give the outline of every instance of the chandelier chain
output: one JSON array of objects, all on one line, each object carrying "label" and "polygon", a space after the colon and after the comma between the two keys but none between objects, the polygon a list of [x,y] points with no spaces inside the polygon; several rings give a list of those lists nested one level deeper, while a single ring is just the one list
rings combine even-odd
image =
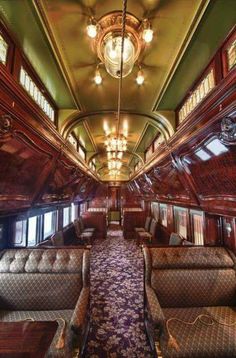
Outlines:
[{"label": "chandelier chain", "polygon": [[119,138],[120,121],[121,103],[121,93],[122,89],[123,71],[123,59],[124,45],[125,31],[126,19],[127,5],[127,1],[129,0],[123,0],[122,22],[122,30],[121,37],[122,35],[121,50],[121,54],[120,73],[119,83],[118,98],[118,103],[117,122],[117,138]]}]

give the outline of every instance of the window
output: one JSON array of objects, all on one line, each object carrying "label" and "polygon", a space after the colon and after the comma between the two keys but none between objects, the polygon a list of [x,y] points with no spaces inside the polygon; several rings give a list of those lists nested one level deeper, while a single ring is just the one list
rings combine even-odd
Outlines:
[{"label": "window", "polygon": [[191,220],[193,233],[194,244],[199,245],[204,245],[204,241],[203,226],[204,221],[203,212],[191,210],[190,213]]},{"label": "window", "polygon": [[227,50],[227,58],[228,66],[228,70],[230,70],[235,66],[236,62],[236,40],[234,40],[227,49],[226,52]]},{"label": "window", "polygon": [[24,88],[30,95],[32,98],[45,113],[49,119],[53,122],[55,121],[55,112],[54,110],[38,87],[23,67],[21,67],[20,72],[20,83]]},{"label": "window", "polygon": [[43,233],[43,239],[45,239],[54,233],[55,233],[57,224],[57,211],[52,211],[44,214],[44,218]]},{"label": "window", "polygon": [[96,171],[95,159],[93,159],[89,164],[90,169],[93,169],[91,170]]},{"label": "window", "polygon": [[178,207],[174,207],[174,211],[175,229],[176,233],[177,233],[186,239],[187,239],[187,213],[188,215],[187,209]]},{"label": "window", "polygon": [[214,71],[212,67],[210,70],[195,89],[194,89],[192,93],[185,101],[179,112],[179,122],[181,123],[195,108],[208,94],[215,86],[215,85]]},{"label": "window", "polygon": [[14,246],[26,246],[26,240],[27,224],[27,220],[20,220],[15,222],[14,232],[13,243]]},{"label": "window", "polygon": [[68,226],[71,221],[71,208],[69,207],[65,207],[67,208],[63,208],[63,227]]},{"label": "window", "polygon": [[87,203],[86,202],[81,204],[80,205],[80,215],[84,213],[85,211],[86,213],[87,207]]},{"label": "window", "polygon": [[155,220],[158,221],[159,219],[159,203],[157,202],[151,202],[151,213]]},{"label": "window", "polygon": [[8,44],[2,36],[0,33],[0,63],[1,63],[5,65],[6,65],[8,49]]},{"label": "window", "polygon": [[77,139],[73,133],[70,133],[68,136],[68,140],[76,150],[77,151],[78,144],[78,140]]},{"label": "window", "polygon": [[156,151],[160,144],[164,141],[164,137],[163,134],[160,134],[154,141],[153,143],[154,147],[154,151]]},{"label": "window", "polygon": [[147,150],[145,154],[145,159],[146,161],[152,156],[153,152],[153,145],[151,145]]},{"label": "window", "polygon": [[77,220],[78,214],[78,206],[76,204],[72,203],[71,206],[71,222],[73,222],[76,218]]},{"label": "window", "polygon": [[37,241],[37,216],[33,216],[35,217],[30,217],[28,220],[28,225],[27,242],[27,246],[35,246]]},{"label": "window", "polygon": [[84,148],[82,148],[82,147],[79,143],[78,148],[78,152],[82,159],[85,160],[86,158],[86,153]]},{"label": "window", "polygon": [[160,204],[160,221],[163,226],[167,227],[167,205],[165,204]]}]

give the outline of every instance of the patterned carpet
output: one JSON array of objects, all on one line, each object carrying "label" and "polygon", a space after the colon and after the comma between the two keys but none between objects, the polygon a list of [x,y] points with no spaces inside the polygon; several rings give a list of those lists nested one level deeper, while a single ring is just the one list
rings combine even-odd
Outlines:
[{"label": "patterned carpet", "polygon": [[111,230],[108,231],[108,236],[106,240],[100,240],[96,242],[92,249],[91,256],[91,324],[86,352],[86,358],[147,358],[151,357],[150,349],[145,335],[143,319],[143,261],[141,252],[134,242],[124,240],[122,234],[122,230],[115,230],[113,225]]}]

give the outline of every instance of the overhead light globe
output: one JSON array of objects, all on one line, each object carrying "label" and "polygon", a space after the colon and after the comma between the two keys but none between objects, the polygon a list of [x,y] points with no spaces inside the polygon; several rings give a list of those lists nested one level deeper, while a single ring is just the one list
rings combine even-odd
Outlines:
[{"label": "overhead light globe", "polygon": [[99,70],[97,69],[95,73],[94,82],[98,85],[100,85],[102,82],[102,78]]},{"label": "overhead light globe", "polygon": [[[106,40],[104,48],[104,61],[107,72],[113,77],[118,78],[121,76],[120,70],[121,66],[121,59],[122,37],[121,35],[116,36],[110,35]],[[122,76],[124,77],[128,76],[131,72],[133,68],[135,60],[135,48],[130,38],[126,37],[124,39],[123,62],[123,71]]]},{"label": "overhead light globe", "polygon": [[150,43],[153,39],[153,30],[150,28],[146,29],[144,29],[142,35],[143,40],[147,43]]},{"label": "overhead light globe", "polygon": [[94,24],[89,24],[86,29],[87,31],[87,35],[91,38],[95,38],[97,35],[97,26]]},{"label": "overhead light globe", "polygon": [[144,83],[144,76],[142,70],[139,70],[137,75],[136,80],[137,84],[140,86]]}]

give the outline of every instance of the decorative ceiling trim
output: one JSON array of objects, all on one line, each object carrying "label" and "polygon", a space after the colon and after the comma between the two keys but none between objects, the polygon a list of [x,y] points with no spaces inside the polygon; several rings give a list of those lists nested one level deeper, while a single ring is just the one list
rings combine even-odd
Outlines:
[{"label": "decorative ceiling trim", "polygon": [[[171,124],[164,116],[157,113],[148,113],[130,110],[121,110],[121,114],[137,115],[145,118],[149,119],[149,123],[156,127],[163,135],[167,141],[174,133],[174,129]],[[94,117],[98,115],[111,115],[116,116],[116,111],[112,110],[104,110],[100,111],[82,112],[73,114],[66,119],[62,125],[61,130],[61,135],[66,139],[75,126],[84,121],[88,117]]]},{"label": "decorative ceiling trim", "polygon": [[[126,150],[125,153],[127,154],[131,154],[129,155],[134,156],[138,158],[142,163],[144,166],[144,161],[142,157],[138,154],[132,151]],[[104,152],[96,152],[98,153],[93,154],[88,161],[88,166],[89,164],[96,156],[106,153]]]},{"label": "decorative ceiling trim", "polygon": [[51,48],[53,55],[55,58],[56,62],[58,65],[64,79],[71,95],[74,102],[78,110],[82,110],[83,108],[78,98],[78,97],[73,88],[72,82],[73,82],[69,75],[69,71],[68,71],[64,62],[62,56],[58,47],[52,30],[45,10],[43,5],[42,0],[33,0],[32,4],[36,12],[41,25],[44,31],[45,36],[46,36]]},{"label": "decorative ceiling trim", "polygon": [[176,55],[174,62],[171,68],[168,72],[166,78],[162,87],[157,96],[152,110],[154,111],[158,110],[158,106],[160,103],[173,77],[185,53],[187,49],[189,44],[193,37],[199,24],[203,17],[210,2],[210,0],[202,0],[190,26],[189,30],[186,35],[180,48],[177,54]]}]

